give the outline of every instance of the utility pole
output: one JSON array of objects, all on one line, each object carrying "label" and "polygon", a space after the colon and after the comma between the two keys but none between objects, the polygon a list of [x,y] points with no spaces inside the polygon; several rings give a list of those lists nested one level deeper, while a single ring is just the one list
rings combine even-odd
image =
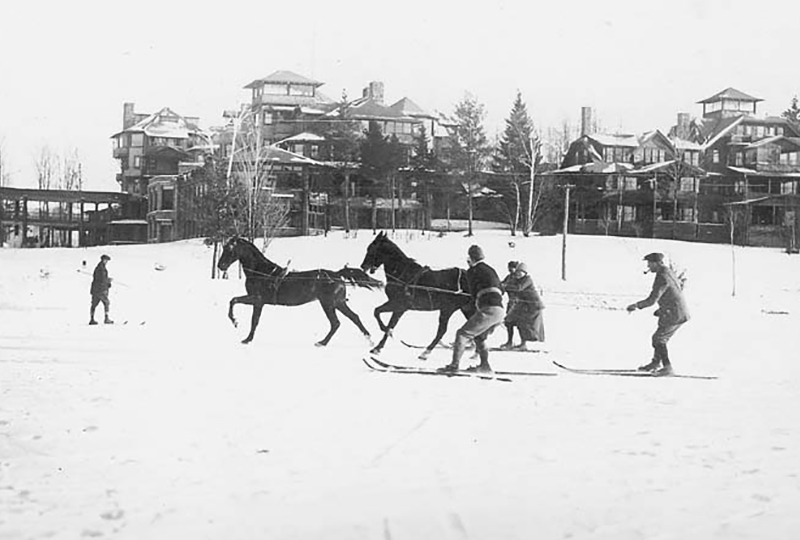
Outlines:
[{"label": "utility pole", "polygon": [[528,236],[532,231],[533,205],[534,190],[535,168],[538,152],[538,148],[536,142],[535,136],[532,132],[529,139],[530,143],[530,181],[528,202],[527,215],[525,226],[525,236]]},{"label": "utility pole", "polygon": [[570,190],[576,186],[572,184],[565,184],[563,187],[565,195],[564,202],[564,215],[562,237],[562,270],[561,277],[563,281],[566,281],[566,257],[567,241],[569,217],[570,194]]},{"label": "utility pole", "polygon": [[656,237],[656,220],[657,204],[656,200],[657,186],[657,173],[658,172],[654,173],[654,177],[651,181],[653,187],[652,194],[653,199],[652,202],[652,228],[651,237],[654,238]]}]

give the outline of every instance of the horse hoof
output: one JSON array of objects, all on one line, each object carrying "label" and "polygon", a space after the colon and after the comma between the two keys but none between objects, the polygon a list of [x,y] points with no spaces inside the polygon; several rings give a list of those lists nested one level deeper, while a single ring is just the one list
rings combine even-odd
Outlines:
[{"label": "horse hoof", "polygon": [[377,347],[375,347],[370,350],[371,355],[372,354],[375,355],[379,355],[381,351],[381,348]]},{"label": "horse hoof", "polygon": [[328,344],[321,341],[317,342],[315,344],[316,347],[324,347]]},{"label": "horse hoof", "polygon": [[243,344],[248,344],[253,340],[251,339],[245,339],[240,342]]},{"label": "horse hoof", "polygon": [[423,361],[427,360],[431,353],[431,351],[429,350],[424,350],[418,357],[418,359]]}]

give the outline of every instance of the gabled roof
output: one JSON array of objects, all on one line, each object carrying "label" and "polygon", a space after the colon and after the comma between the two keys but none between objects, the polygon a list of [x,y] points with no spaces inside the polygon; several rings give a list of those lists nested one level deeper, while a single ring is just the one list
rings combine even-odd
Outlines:
[{"label": "gabled roof", "polygon": [[311,79],[287,70],[278,70],[263,78],[254,80],[243,88],[254,88],[268,83],[275,84],[288,84],[309,85],[317,87],[323,85],[324,83]]},{"label": "gabled roof", "polygon": [[672,143],[669,138],[664,135],[659,129],[655,129],[657,130],[650,131],[643,134],[638,140],[640,146],[650,141],[657,140],[661,141],[663,145],[668,147],[672,147]]},{"label": "gabled roof", "polygon": [[190,134],[197,133],[201,131],[196,125],[190,122],[167,107],[165,107],[156,113],[150,115],[139,122],[113,135],[112,138],[123,133],[144,133],[151,137],[160,137],[184,139],[189,137]]},{"label": "gabled roof", "polygon": [[787,143],[789,147],[793,146],[799,148],[800,148],[800,138],[791,137],[787,137],[780,135],[764,138],[757,141],[753,142],[746,147],[746,149],[752,149],[760,147],[769,144],[774,144],[783,142]]},{"label": "gabled roof", "polygon": [[426,112],[406,96],[389,107],[391,109],[404,116],[418,117],[431,118],[435,118],[435,116]]},{"label": "gabled roof", "polygon": [[[712,146],[715,142],[728,133],[745,119],[747,115],[740,115],[740,116],[725,118],[721,118],[716,122],[710,122],[701,124],[701,132],[705,141],[704,145],[706,148]],[[708,128],[707,130],[703,128]]]},{"label": "gabled roof", "polygon": [[697,102],[698,104],[717,102],[724,99],[733,100],[755,102],[763,101],[763,99],[751,96],[731,87],[729,87],[708,98]]}]

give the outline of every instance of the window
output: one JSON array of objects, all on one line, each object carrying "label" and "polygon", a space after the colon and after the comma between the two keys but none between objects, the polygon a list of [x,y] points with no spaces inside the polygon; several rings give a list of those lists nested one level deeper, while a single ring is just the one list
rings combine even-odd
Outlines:
[{"label": "window", "polygon": [[690,207],[678,207],[678,213],[676,217],[677,221],[681,221],[690,222],[694,221],[695,211],[694,213],[694,208]]},{"label": "window", "polygon": [[144,143],[144,135],[141,133],[135,133],[131,134],[131,146],[136,147],[142,147]]},{"label": "window", "polygon": [[682,192],[697,192],[697,179],[693,177],[682,177],[680,180],[680,186],[679,190]]},{"label": "window", "polygon": [[758,138],[760,138],[764,136],[764,126],[755,126],[754,129],[754,135]]},{"label": "window", "polygon": [[797,194],[797,181],[787,181],[781,183],[781,194]]},{"label": "window", "polygon": [[289,95],[289,89],[286,85],[276,84],[265,84],[262,90],[264,94],[273,95]]},{"label": "window", "polygon": [[604,149],[604,160],[607,162],[613,162],[614,160],[614,149],[609,147]]},{"label": "window", "polygon": [[133,157],[133,168],[137,169],[141,168],[141,160],[142,156],[136,155],[134,156]]},{"label": "window", "polygon": [[714,163],[716,164],[720,162],[720,159],[719,150],[713,150],[712,153],[712,163]]},{"label": "window", "polygon": [[269,125],[273,124],[274,120],[273,114],[270,112],[265,111],[263,114],[263,124],[265,125]]},{"label": "window", "polygon": [[628,222],[635,221],[636,214],[635,207],[631,206],[622,206],[622,221]]},{"label": "window", "polygon": [[164,187],[162,192],[161,205],[161,210],[174,210],[174,188],[170,186],[171,187]]},{"label": "window", "polygon": [[288,94],[294,96],[314,96],[314,90],[313,86],[305,85],[289,85],[289,89]]},{"label": "window", "polygon": [[625,180],[624,189],[630,191],[634,191],[638,189],[638,179],[635,177],[625,177]]},{"label": "window", "polygon": [[738,152],[734,154],[735,165],[738,166],[743,166],[743,160],[744,162],[743,154],[742,152]]},{"label": "window", "polygon": [[783,135],[784,133],[784,127],[782,126],[777,126],[776,129],[776,135]]}]

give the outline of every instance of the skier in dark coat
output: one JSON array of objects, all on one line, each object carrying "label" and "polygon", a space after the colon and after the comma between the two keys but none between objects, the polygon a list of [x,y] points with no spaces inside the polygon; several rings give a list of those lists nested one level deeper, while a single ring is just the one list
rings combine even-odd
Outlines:
[{"label": "skier in dark coat", "polygon": [[629,312],[648,307],[658,303],[658,308],[654,313],[658,318],[658,326],[652,337],[652,344],[654,351],[652,362],[640,367],[640,371],[652,371],[658,375],[671,375],[673,372],[667,346],[668,341],[683,324],[687,322],[690,318],[682,290],[682,286],[672,270],[664,264],[664,256],[660,253],[650,253],[643,258],[647,263],[649,272],[656,274],[650,295],[645,299],[627,306]]},{"label": "skier in dark coat", "polygon": [[487,338],[497,325],[501,324],[504,316],[500,280],[495,270],[484,261],[484,254],[479,245],[472,245],[468,251],[468,260],[469,268],[466,274],[470,293],[475,303],[477,310],[457,332],[453,350],[452,362],[440,370],[449,372],[458,371],[460,360],[469,341],[474,341],[476,350],[480,359],[479,366],[467,370],[483,373],[491,373],[492,369],[488,362],[489,352],[485,342]]},{"label": "skier in dark coat", "polygon": [[[545,338],[543,316],[544,305],[531,277],[528,273],[526,264],[521,261],[515,264],[513,273],[503,281],[504,289],[509,297],[509,307],[504,321],[508,332],[508,342],[501,347],[508,349],[528,350],[528,342],[543,342]],[[520,345],[513,347],[513,329],[516,325],[522,341]]]},{"label": "skier in dark coat", "polygon": [[93,278],[90,290],[91,296],[90,321],[89,324],[94,325],[98,324],[95,319],[94,314],[98,305],[102,303],[104,307],[104,324],[113,324],[113,321],[109,318],[110,308],[110,302],[108,294],[111,283],[106,266],[110,258],[107,254],[103,254],[93,273]]}]

